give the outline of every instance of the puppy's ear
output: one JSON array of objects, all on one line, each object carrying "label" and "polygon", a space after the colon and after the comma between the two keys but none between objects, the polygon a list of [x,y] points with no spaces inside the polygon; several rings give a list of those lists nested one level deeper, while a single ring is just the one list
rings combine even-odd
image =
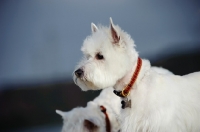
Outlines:
[{"label": "puppy's ear", "polygon": [[67,114],[64,113],[67,113],[59,110],[56,110],[56,113],[63,117]]},{"label": "puppy's ear", "polygon": [[115,28],[111,17],[110,18],[110,27],[111,35],[113,39],[113,42],[114,44],[119,43],[120,39],[120,37],[117,32]]},{"label": "puppy's ear", "polygon": [[91,23],[91,27],[92,33],[96,32],[98,30],[97,26],[93,23]]},{"label": "puppy's ear", "polygon": [[99,127],[97,125],[90,121],[86,119],[84,121],[84,126],[90,131],[94,131]]}]

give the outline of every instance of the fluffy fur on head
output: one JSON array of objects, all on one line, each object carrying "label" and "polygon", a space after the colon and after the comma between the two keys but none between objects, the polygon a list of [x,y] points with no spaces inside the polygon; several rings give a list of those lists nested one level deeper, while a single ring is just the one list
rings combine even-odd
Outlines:
[{"label": "fluffy fur on head", "polygon": [[[118,26],[113,24],[112,19],[110,19],[110,25],[109,27],[99,26],[98,27],[92,23],[92,34],[85,39],[83,45],[81,49],[84,55],[83,59],[82,60],[78,65],[75,70],[74,75],[74,80],[77,85],[81,87],[83,91],[90,90],[95,90],[105,88],[112,86],[116,83],[116,81],[123,77],[132,67],[135,62],[135,61],[138,56],[137,52],[129,49],[133,49],[134,45],[135,46],[134,42],[129,35],[125,32]],[[76,76],[76,72],[79,69],[83,70],[83,74],[80,78]]]},{"label": "fluffy fur on head", "polygon": [[98,97],[97,97],[92,101],[88,102],[86,108],[80,107],[75,108],[68,112],[63,112],[59,110],[56,110],[57,113],[63,117],[64,122],[62,130],[62,132],[106,132],[106,128],[105,115],[103,112],[101,112],[100,106],[103,105],[106,109],[111,125],[111,132],[118,132],[120,128],[120,121],[118,120],[120,111],[120,98],[114,95],[113,90],[113,88],[110,88],[103,90]]},{"label": "fluffy fur on head", "polygon": [[[192,73],[184,76],[180,76],[171,74],[161,74],[151,67],[150,62],[147,60],[142,59],[142,66],[138,76],[134,84],[131,88],[131,92],[127,97],[131,102],[131,108],[127,108],[122,111],[122,131],[125,132],[200,132],[200,72]],[[129,83],[137,65],[138,54],[135,50],[133,41],[129,35],[118,26],[113,24],[112,20],[110,20],[110,27],[98,27],[93,25],[92,28],[94,28],[92,35],[86,38],[83,45],[82,50],[86,58],[76,67],[74,79],[75,83],[84,90],[94,90],[113,86],[117,90],[122,90]]]}]

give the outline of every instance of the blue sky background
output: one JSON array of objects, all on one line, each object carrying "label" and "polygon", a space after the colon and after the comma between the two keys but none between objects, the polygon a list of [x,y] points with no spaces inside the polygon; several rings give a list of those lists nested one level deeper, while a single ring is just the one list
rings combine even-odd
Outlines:
[{"label": "blue sky background", "polygon": [[90,25],[92,21],[96,24],[109,25],[109,17],[113,18],[114,23],[118,25],[132,36],[137,46],[140,56],[149,59],[156,59],[163,55],[169,55],[175,52],[192,51],[193,49],[200,48],[200,2],[197,0],[143,0],[103,0],[99,1],[86,0],[82,1],[78,0],[1,0],[0,3],[0,87],[6,84],[33,83],[56,80],[63,79],[72,79],[72,73],[77,62],[81,59],[82,53],[80,52],[80,48],[85,37],[91,33]]}]

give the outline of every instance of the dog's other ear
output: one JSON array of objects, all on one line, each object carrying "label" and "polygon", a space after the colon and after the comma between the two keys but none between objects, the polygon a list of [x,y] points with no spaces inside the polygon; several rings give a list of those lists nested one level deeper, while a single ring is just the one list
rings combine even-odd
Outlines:
[{"label": "dog's other ear", "polygon": [[93,23],[91,23],[91,27],[92,33],[96,32],[98,30],[97,26]]},{"label": "dog's other ear", "polygon": [[90,121],[86,119],[84,121],[84,126],[90,131],[94,131],[99,127],[97,125]]},{"label": "dog's other ear", "polygon": [[118,34],[115,28],[114,29],[114,25],[111,17],[110,18],[110,25],[111,35],[113,39],[113,42],[114,44],[119,43],[120,39],[120,35],[119,37]]}]

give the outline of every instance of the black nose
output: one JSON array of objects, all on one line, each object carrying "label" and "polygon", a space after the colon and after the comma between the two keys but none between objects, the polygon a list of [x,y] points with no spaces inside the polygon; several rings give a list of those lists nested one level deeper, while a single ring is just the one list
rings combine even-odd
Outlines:
[{"label": "black nose", "polygon": [[75,75],[78,77],[82,77],[83,75],[83,70],[81,69],[79,69],[75,71]]}]

